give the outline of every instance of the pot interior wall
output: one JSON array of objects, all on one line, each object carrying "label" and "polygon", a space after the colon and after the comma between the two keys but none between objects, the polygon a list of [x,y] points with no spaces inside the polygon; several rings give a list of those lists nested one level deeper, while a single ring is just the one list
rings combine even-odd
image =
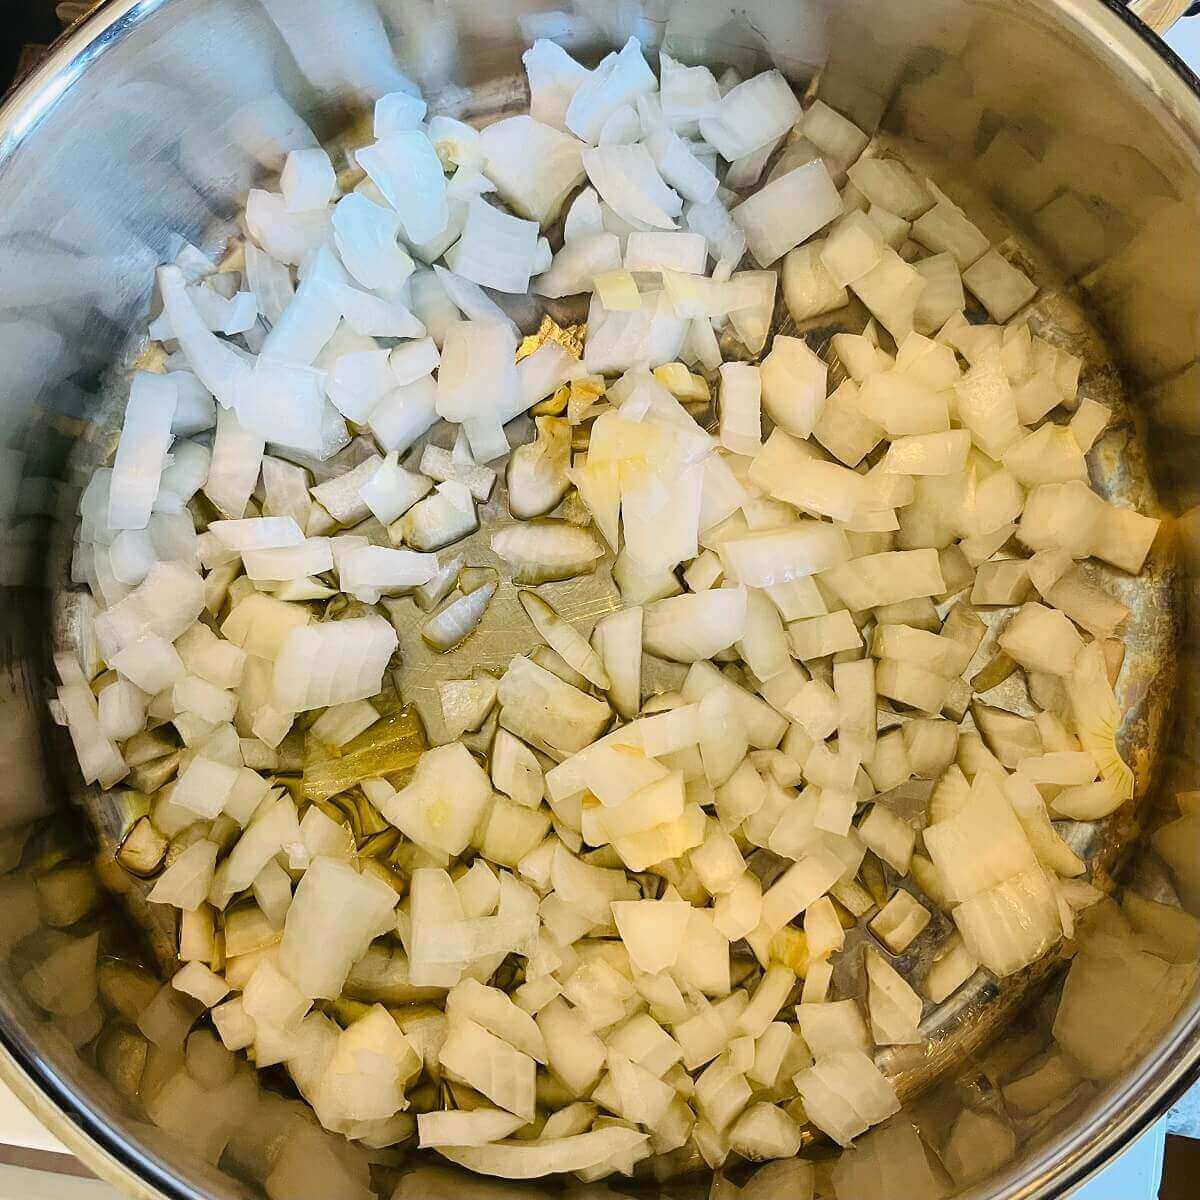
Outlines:
[{"label": "pot interior wall", "polygon": [[[46,722],[51,590],[63,576],[80,484],[68,461],[80,438],[103,445],[105,424],[94,422],[106,370],[129,351],[129,331],[145,313],[153,267],[172,256],[180,238],[215,247],[230,233],[247,189],[277,171],[297,113],[323,138],[341,129],[370,100],[415,79],[435,105],[470,118],[511,102],[520,52],[535,36],[551,36],[593,59],[633,34],[684,59],[759,69],[773,64],[866,128],[913,143],[948,177],[970,179],[1050,260],[1104,331],[1150,448],[1150,470],[1165,510],[1179,516],[1200,502],[1200,213],[1200,100],[1125,17],[1093,0],[1032,0],[1020,5],[968,0],[881,4],[867,0],[752,0],[734,5],[706,0],[578,0],[568,13],[524,0],[208,0],[115,1],[90,47],[80,33],[18,97],[0,126],[0,353],[4,426],[0,464],[0,575],[4,720],[0,721],[0,825],[51,817],[36,847],[44,862],[91,855],[72,766]],[[201,1163],[128,1111],[117,1090],[71,1048],[71,1034],[21,999],[19,953],[1,970],[0,1035],[35,1078],[77,1122],[169,1195],[230,1199],[260,1192]],[[1147,1089],[1131,1089],[1141,1066],[1120,1081],[1086,1090],[1049,1122],[1024,1134],[1022,1160],[981,1183],[978,1195],[1037,1195],[1056,1145],[1077,1172],[1089,1167],[1086,1129],[1118,1131],[1120,1110],[1136,1111]],[[1160,759],[1161,814],[1140,810],[1143,827],[1174,814],[1173,791],[1197,786],[1196,647],[1190,632],[1180,650],[1171,739]],[[964,1103],[988,1107],[1005,1058],[982,1050],[954,1080],[910,1109],[932,1146],[939,1146]],[[1178,1054],[1196,1053],[1197,997],[1184,1003],[1172,1042]],[[1045,1006],[1033,1006],[1018,1025],[1025,1058],[1045,1041]],[[1126,868],[1169,888],[1163,866],[1147,854]],[[1183,541],[1185,572],[1200,566]]]}]

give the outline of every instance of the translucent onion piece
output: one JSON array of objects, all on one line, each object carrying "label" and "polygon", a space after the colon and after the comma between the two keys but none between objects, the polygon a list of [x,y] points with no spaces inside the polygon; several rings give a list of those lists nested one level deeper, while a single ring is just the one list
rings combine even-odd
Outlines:
[{"label": "translucent onion piece", "polygon": [[481,133],[481,145],[484,155],[484,172],[495,185],[501,198],[519,215],[545,226],[554,220],[567,196],[586,177],[581,157],[584,146],[578,139],[531,116],[508,117],[486,127]]},{"label": "translucent onion piece", "polygon": [[522,56],[530,88],[530,114],[535,120],[565,132],[567,109],[575,93],[591,73],[568,54],[560,45],[550,39],[538,38]]},{"label": "translucent onion piece", "polygon": [[661,229],[676,229],[675,218],[682,213],[682,202],[677,194],[664,183],[648,150],[641,143],[633,145],[611,145],[586,149],[582,155],[582,162],[590,180],[602,198],[622,217],[636,226],[642,224]]},{"label": "translucent onion piece", "polygon": [[641,45],[636,38],[630,38],[618,54],[608,56],[575,90],[565,114],[565,127],[587,143],[597,144],[603,125],[615,111],[641,94],[654,93],[658,84],[644,57]]},{"label": "translucent onion piece", "polygon": [[731,215],[744,232],[751,253],[760,266],[767,267],[825,226],[842,212],[842,202],[823,162],[818,160],[806,164],[768,184],[732,210]]},{"label": "translucent onion piece", "polygon": [[418,245],[429,241],[441,233],[449,220],[449,209],[446,194],[446,183],[441,162],[427,136],[421,130],[391,132],[373,145],[356,151],[358,161],[398,214],[406,239]]},{"label": "translucent onion piece", "polygon": [[456,273],[479,284],[504,292],[520,294],[528,290],[530,276],[534,273],[539,231],[537,222],[523,220],[507,215],[477,196],[470,202],[462,235],[447,257],[447,261]]},{"label": "translucent onion piece", "polygon": [[348,272],[363,287],[385,295],[394,294],[414,270],[413,260],[399,243],[400,219],[395,213],[372,202],[362,194],[354,193],[340,200],[334,210],[332,221],[336,246]]}]

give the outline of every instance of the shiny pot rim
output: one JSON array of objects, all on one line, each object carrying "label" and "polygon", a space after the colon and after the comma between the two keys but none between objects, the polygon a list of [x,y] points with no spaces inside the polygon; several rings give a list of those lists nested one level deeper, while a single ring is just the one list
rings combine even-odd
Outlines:
[{"label": "shiny pot rim", "polygon": [[[1004,1174],[1010,1183],[1004,1200],[1047,1200],[1072,1193],[1105,1163],[1121,1153],[1200,1080],[1200,999],[1162,1035],[1152,1056],[1109,1093],[1089,1124],[1064,1140],[1052,1141]],[[138,1200],[205,1200],[204,1196],[175,1175],[167,1163],[118,1136],[6,1017],[0,1014],[0,1078],[59,1140],[103,1180]],[[0,171],[31,140],[43,119],[105,51],[174,0],[107,0],[56,42],[46,57],[0,104]],[[1142,19],[1118,0],[1047,0],[1076,31],[1118,56],[1139,85],[1155,96],[1200,155],[1200,79]],[[992,1183],[960,1193],[961,1200],[997,1196]],[[1149,3],[1146,17],[1165,27],[1178,13],[1156,14]]]}]

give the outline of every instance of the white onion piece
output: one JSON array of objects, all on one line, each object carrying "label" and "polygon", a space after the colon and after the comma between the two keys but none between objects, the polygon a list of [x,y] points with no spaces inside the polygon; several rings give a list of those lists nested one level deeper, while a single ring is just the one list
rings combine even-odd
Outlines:
[{"label": "white onion piece", "polygon": [[720,416],[720,438],[722,445],[734,453],[752,456],[758,454],[762,447],[761,410],[761,381],[758,367],[750,364],[732,363],[721,365]]},{"label": "white onion piece", "polygon": [[684,232],[634,232],[628,237],[624,258],[624,268],[630,272],[646,271],[651,272],[669,270],[697,274],[704,274],[707,258],[707,243],[702,235]]},{"label": "white onion piece", "polygon": [[649,94],[657,90],[657,82],[644,57],[640,43],[632,36],[617,54],[609,56],[578,85],[566,109],[564,121],[566,128],[586,142],[597,144],[603,124],[618,108],[635,100],[639,94]]},{"label": "white onion piece", "polygon": [[409,296],[413,312],[425,326],[430,339],[439,350],[446,330],[449,326],[462,319],[462,313],[452,299],[436,272],[431,269],[418,269],[408,280]]},{"label": "white onion piece", "polygon": [[445,168],[454,171],[448,185],[448,193],[453,194],[478,173],[483,161],[479,130],[464,122],[445,115],[439,115],[430,119],[428,126],[428,136]]},{"label": "white onion piece", "polygon": [[704,138],[729,162],[740,159],[786,133],[801,119],[802,111],[799,102],[787,81],[777,70],[757,75],[734,87],[722,96],[712,115],[700,117],[700,131]]},{"label": "white onion piece", "polygon": [[624,493],[622,499],[623,526],[628,554],[642,570],[672,569],[679,563],[697,555],[703,485],[706,472],[704,463],[693,463],[669,481],[650,481],[642,488]]},{"label": "white onion piece", "polygon": [[376,439],[385,451],[402,453],[433,426],[438,417],[436,405],[438,392],[435,380],[429,375],[393,390],[372,409],[368,422]]},{"label": "white onion piece", "polygon": [[247,284],[257,299],[259,309],[270,324],[276,323],[294,296],[294,288],[289,269],[248,240],[245,247]]},{"label": "white onion piece", "polygon": [[368,603],[375,603],[382,593],[414,587],[429,581],[437,572],[437,560],[435,555],[368,545],[353,549],[341,556],[338,565],[339,582],[342,590]]},{"label": "white onion piece", "polygon": [[732,210],[731,215],[744,232],[750,252],[761,267],[767,267],[828,224],[842,212],[842,201],[823,161],[817,160],[806,164],[771,182]]},{"label": "white onion piece", "polygon": [[177,267],[161,267],[157,275],[166,313],[170,320],[173,332],[194,373],[226,409],[234,403],[239,383],[250,370],[250,363],[235,347],[222,341],[211,332],[194,307],[182,274]]},{"label": "white onion piece", "polygon": [[372,202],[366,197],[358,193],[345,196],[334,209],[332,220],[336,247],[348,272],[361,286],[386,296],[394,295],[414,270],[413,260],[399,243],[400,220],[396,213]]},{"label": "white onion piece", "polygon": [[[522,409],[527,409],[554,394],[562,385],[585,376],[585,369],[580,361],[558,342],[548,341],[517,364],[518,384]],[[502,419],[509,419],[502,414]]]},{"label": "white onion piece", "polygon": [[528,590],[521,590],[518,595],[523,608],[538,633],[570,666],[596,687],[607,689],[611,684],[600,657],[588,644],[586,639],[537,594]]},{"label": "white onion piece", "polygon": [[447,652],[460,644],[478,627],[495,592],[497,585],[489,583],[464,596],[454,599],[422,627],[422,638],[440,652]]},{"label": "white onion piece", "polygon": [[534,272],[539,233],[538,224],[507,215],[480,198],[475,198],[470,203],[461,238],[447,255],[447,262],[455,273],[465,278],[500,291],[518,294],[528,291],[530,277]]},{"label": "white onion piece", "polygon": [[874,268],[853,282],[852,288],[878,321],[891,333],[899,345],[913,332],[917,302],[926,285],[925,277],[902,259],[888,247]]},{"label": "white onion piece", "polygon": [[265,447],[265,440],[242,426],[236,413],[231,409],[220,409],[217,416],[217,431],[213,446],[210,467],[203,491],[218,510],[232,518],[240,518],[257,483]]},{"label": "white onion piece", "polygon": [[378,139],[393,133],[419,129],[426,115],[427,105],[421,97],[401,91],[381,95],[375,102],[373,118],[373,126],[374,136]]},{"label": "white onion piece", "polygon": [[427,331],[422,322],[400,300],[386,299],[373,293],[344,284],[336,288],[336,307],[354,333],[371,337],[408,338],[423,338]]},{"label": "white onion piece", "polygon": [[389,358],[389,366],[393,376],[393,386],[403,386],[413,383],[437,369],[440,363],[440,355],[438,347],[431,338],[421,338],[396,347],[391,352]]},{"label": "white onion piece", "polygon": [[747,596],[743,588],[725,588],[660,600],[645,606],[643,621],[643,642],[646,652],[676,661],[689,663],[707,660],[740,639],[745,629]]},{"label": "white onion piece", "polygon": [[995,321],[1006,322],[1036,295],[1037,287],[1022,271],[1012,265],[993,248],[963,272],[963,283],[981,302]]},{"label": "white onion piece", "polygon": [[327,538],[308,539],[299,546],[245,552],[242,556],[247,576],[254,580],[283,581],[301,579],[334,569],[333,555]]},{"label": "white onion piece", "polygon": [[597,139],[597,145],[629,144],[639,140],[642,134],[642,126],[635,108],[630,104],[624,104],[613,112],[605,121]]},{"label": "white onion piece", "polygon": [[588,314],[589,335],[584,348],[584,367],[592,374],[617,375],[635,367],[653,368],[677,359],[687,333],[688,321],[676,316],[665,292],[644,293],[642,308],[633,312],[608,312],[594,295]]},{"label": "white onion piece", "polygon": [[610,145],[586,149],[581,157],[589,179],[601,197],[619,215],[636,226],[644,225],[665,229],[676,229],[675,218],[682,213],[682,200],[662,179],[648,150],[641,143],[634,145]]},{"label": "white onion piece", "polygon": [[477,284],[439,266],[435,266],[434,271],[450,299],[470,321],[491,322],[505,326],[516,340],[520,338],[520,332],[517,326],[503,311]]},{"label": "white onion piece", "polygon": [[441,1147],[437,1151],[445,1158],[480,1174],[509,1179],[532,1179],[568,1171],[583,1171],[637,1152],[649,1135],[618,1125],[560,1138],[528,1141],[499,1142],[475,1148]]},{"label": "white onion piece", "polygon": [[561,130],[566,130],[566,114],[572,98],[591,73],[568,54],[557,42],[539,37],[522,56],[530,88],[530,114],[535,120]]},{"label": "white onion piece", "polygon": [[531,116],[513,116],[487,126],[481,133],[481,146],[485,156],[484,172],[495,185],[500,196],[519,215],[545,226],[554,220],[567,196],[585,177],[581,154],[585,147],[578,139]]},{"label": "white onion piece", "polygon": [[357,160],[398,214],[406,238],[415,245],[430,241],[443,231],[449,219],[446,183],[442,165],[429,139],[422,131],[394,131],[373,145],[357,150]]},{"label": "white onion piece", "polygon": [[272,680],[272,702],[279,711],[300,712],[371,697],[379,693],[384,668],[396,648],[398,639],[390,624],[375,615],[304,626],[292,630],[287,636],[275,662]]},{"label": "white onion piece", "polygon": [[711,70],[705,66],[685,66],[660,49],[660,102],[664,116],[674,128],[686,130],[697,129],[699,121],[717,111],[721,98],[721,92]]},{"label": "white onion piece", "polygon": [[874,157],[864,157],[847,169],[850,179],[872,204],[877,204],[905,219],[912,220],[918,217],[930,207],[933,199],[925,185],[897,160]]},{"label": "white onion piece", "polygon": [[319,146],[291,151],[288,155],[281,175],[280,188],[287,210],[292,213],[305,212],[325,208],[334,199],[337,189],[336,173],[327,152]]},{"label": "white onion piece", "polygon": [[366,424],[372,410],[387,393],[395,388],[397,381],[390,367],[390,352],[386,350],[369,350],[340,355],[335,361],[326,381],[325,390],[330,400],[343,416],[358,424]]},{"label": "white onion piece", "polygon": [[360,497],[381,524],[388,525],[395,521],[432,489],[433,483],[426,476],[412,473],[399,466],[397,452],[393,451],[386,457],[372,476],[359,490]]},{"label": "white onion piece", "polygon": [[443,1111],[420,1113],[417,1118],[420,1148],[461,1147],[480,1147],[506,1138],[523,1124],[523,1118],[498,1109],[484,1108],[470,1111]]},{"label": "white onion piece", "polygon": [[621,240],[613,233],[600,233],[579,235],[565,244],[554,257],[550,269],[533,280],[531,290],[537,295],[556,298],[593,290],[593,280],[598,275],[618,269],[621,265]]},{"label": "white onion piece", "polygon": [[763,349],[770,331],[774,311],[778,274],[775,270],[734,272],[729,283],[737,289],[740,297],[730,309],[730,324],[751,355],[758,355]]},{"label": "white onion piece", "polygon": [[288,213],[281,194],[252,189],[248,196],[246,206],[246,224],[250,233],[266,252],[281,263],[296,267],[328,240],[330,225],[330,210],[314,210],[302,213]]},{"label": "white onion piece", "polygon": [[686,207],[685,222],[689,229],[706,238],[711,254],[717,261],[718,270],[724,270],[727,274],[737,267],[746,251],[746,236],[739,224],[734,220],[717,195],[704,204],[691,203]]},{"label": "white onion piece", "polygon": [[341,265],[328,247],[322,247],[309,265],[295,296],[274,325],[263,346],[261,359],[282,363],[308,366],[313,363],[336,329],[341,316],[335,290],[347,278]]},{"label": "white onion piece", "polygon": [[353,965],[361,958],[372,940],[394,925],[397,894],[374,875],[360,875],[351,864],[325,857],[315,859],[299,883],[287,916],[279,952],[279,967],[305,997],[334,999],[340,994]]},{"label": "white onion piece", "polygon": [[457,422],[488,418],[502,424],[520,411],[519,382],[515,360],[516,342],[508,326],[489,321],[477,320],[455,324],[447,332],[443,346],[437,386],[437,412],[444,419]]},{"label": "white onion piece", "polygon": [[472,495],[467,487],[457,481],[451,480],[438,485],[434,494],[419,502],[406,515],[397,530],[392,531],[392,537],[399,541],[400,533],[409,545],[424,551],[435,551],[470,534],[479,526]]},{"label": "white onion piece", "polygon": [[805,111],[801,125],[804,136],[828,159],[844,170],[859,157],[869,142],[869,136],[839,113],[819,99],[814,101]]},{"label": "white onion piece", "polygon": [[820,416],[825,402],[827,364],[812,352],[802,338],[777,336],[761,370],[763,406],[768,416],[783,430],[799,438],[808,438]]},{"label": "white onion piece", "polygon": [[134,375],[120,439],[109,485],[108,526],[115,530],[133,530],[146,528],[158,491],[166,455],[172,440],[171,430],[178,392],[171,377],[139,372]]},{"label": "white onion piece", "polygon": [[[349,439],[340,416],[326,401],[323,374],[303,365],[272,361],[260,357],[259,362],[240,387],[235,408],[241,425],[248,432],[277,444],[321,456],[330,433],[344,445]],[[326,425],[326,409],[332,412],[340,427],[336,430]]]},{"label": "white onion piece", "polygon": [[695,155],[684,140],[667,128],[651,130],[646,140],[646,145],[664,181],[686,200],[705,205],[716,196],[720,183],[710,167]]},{"label": "white onion piece", "polygon": [[597,235],[605,232],[599,199],[594,188],[588,187],[579,192],[564,218],[563,235],[564,244],[578,240],[585,237]]},{"label": "white onion piece", "polygon": [[63,710],[81,772],[86,783],[99,783],[101,787],[111,788],[128,774],[128,768],[117,747],[101,728],[98,705],[88,685],[81,683],[58,688],[57,698]]},{"label": "white onion piece", "polygon": [[178,437],[186,437],[213,428],[216,421],[215,401],[212,395],[199,379],[189,371],[170,371],[168,376],[175,386],[176,396],[175,410],[170,431]]}]

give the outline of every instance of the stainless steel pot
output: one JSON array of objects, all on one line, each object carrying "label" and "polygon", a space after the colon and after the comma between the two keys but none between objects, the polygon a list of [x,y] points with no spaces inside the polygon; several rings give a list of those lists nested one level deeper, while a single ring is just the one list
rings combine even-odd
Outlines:
[{"label": "stainless steel pot", "polygon": [[[470,116],[496,111],[519,95],[519,53],[532,36],[553,36],[581,54],[598,53],[634,34],[686,59],[761,67],[773,63],[863,125],[905,142],[939,170],[970,179],[1051,263],[1104,332],[1149,454],[1150,473],[1166,510],[1180,515],[1200,502],[1200,83],[1140,21],[1111,0],[927,0],[879,5],[872,0],[576,0],[568,12],[529,0],[255,0],[113,0],[66,38],[0,112],[0,352],[4,429],[0,463],[0,558],[3,712],[0,728],[0,827],[43,817],[33,850],[45,867],[92,855],[81,810],[70,804],[74,767],[46,732],[50,589],[56,583],[75,510],[68,464],[76,442],[104,436],[92,421],[104,371],[127,351],[129,331],[144,312],[152,267],[173,252],[177,236],[212,245],[227,234],[248,185],[277,166],[296,112],[322,137],[343,129],[352,110],[410,77],[443,109]],[[236,1177],[196,1161],[136,1115],[109,1080],[72,1049],[83,1033],[46,1020],[24,1000],[12,958],[0,970],[0,1074],[90,1167],[133,1197],[236,1198],[261,1194]],[[1145,1056],[1117,1079],[1085,1091],[1023,1138],[1016,1156],[967,1194],[1018,1200],[1064,1195],[1111,1157],[1200,1075],[1200,996],[1194,990]],[[1147,739],[1165,712],[1169,730],[1156,745],[1155,790],[1125,833],[1136,846],[1121,875],[1169,891],[1170,877],[1137,836],[1172,814],[1171,794],[1200,786],[1200,747],[1195,738],[1200,647],[1193,621],[1170,660],[1141,682]],[[963,1104],[985,1103],[1005,1069],[1034,1055],[1047,1038],[1041,992],[1027,992],[1019,1031],[977,1047],[907,1110],[935,1149]],[[1187,7],[1186,0],[1148,0],[1138,8],[1161,29]],[[1191,615],[1200,560],[1184,546],[1184,607]],[[121,888],[100,847],[100,877]],[[1176,672],[1180,682],[1166,703],[1165,682]]]}]

